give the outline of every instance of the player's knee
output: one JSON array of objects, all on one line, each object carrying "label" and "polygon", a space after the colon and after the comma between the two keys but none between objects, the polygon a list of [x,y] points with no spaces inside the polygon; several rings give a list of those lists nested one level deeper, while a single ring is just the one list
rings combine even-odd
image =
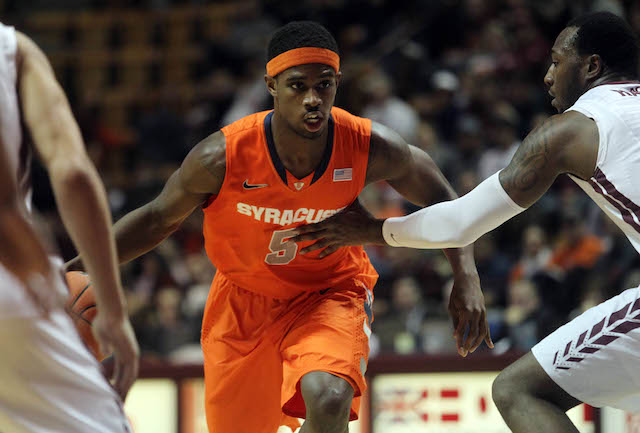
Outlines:
[{"label": "player's knee", "polygon": [[337,376],[332,379],[308,384],[305,394],[305,403],[310,414],[317,417],[320,416],[324,418],[329,417],[334,417],[342,415],[349,410],[353,396],[353,389],[349,383]]},{"label": "player's knee", "polygon": [[492,398],[495,404],[501,412],[502,412],[514,404],[515,398],[521,390],[518,390],[518,382],[508,370],[503,371],[497,376],[492,385]]},{"label": "player's knee", "polygon": [[345,386],[341,385],[328,386],[320,392],[314,404],[316,412],[325,416],[338,416],[343,414],[350,409],[353,392],[348,384]]}]

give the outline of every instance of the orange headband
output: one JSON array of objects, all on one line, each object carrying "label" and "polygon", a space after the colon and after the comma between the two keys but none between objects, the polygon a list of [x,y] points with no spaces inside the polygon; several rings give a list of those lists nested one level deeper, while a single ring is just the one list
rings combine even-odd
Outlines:
[{"label": "orange headband", "polygon": [[333,67],[337,73],[339,70],[340,59],[338,54],[328,49],[313,47],[304,47],[290,50],[280,54],[269,61],[266,66],[268,75],[274,77],[281,72],[291,67],[304,64],[317,63],[324,64]]}]

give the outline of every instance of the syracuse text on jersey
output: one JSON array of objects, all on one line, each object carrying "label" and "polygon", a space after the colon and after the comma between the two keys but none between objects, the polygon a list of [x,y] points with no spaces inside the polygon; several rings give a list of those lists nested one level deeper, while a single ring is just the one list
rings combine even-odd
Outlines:
[{"label": "syracuse text on jersey", "polygon": [[238,202],[237,205],[237,212],[243,215],[252,217],[259,221],[285,226],[295,223],[307,222],[307,224],[319,222],[331,216],[344,209],[344,208],[326,210],[322,209],[316,209],[300,208],[295,210],[289,209],[284,210],[260,206],[256,206]]}]

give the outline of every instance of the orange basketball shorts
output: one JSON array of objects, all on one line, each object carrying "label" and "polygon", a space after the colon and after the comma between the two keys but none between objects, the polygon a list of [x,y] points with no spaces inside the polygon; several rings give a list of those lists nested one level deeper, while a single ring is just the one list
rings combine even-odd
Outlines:
[{"label": "orange basketball shorts", "polygon": [[204,355],[205,383],[205,409],[210,433],[275,433],[279,426],[286,425],[295,430],[299,425],[297,418],[305,418],[305,404],[300,391],[300,380],[307,372],[324,371],[342,378],[350,383],[355,391],[349,419],[357,419],[361,396],[366,386],[364,376],[368,360],[370,327],[372,319],[371,304],[373,297],[371,290],[358,278],[349,279],[332,288],[317,292],[305,292],[289,300],[271,298],[237,287],[218,272],[213,282],[204,315],[201,338]]}]

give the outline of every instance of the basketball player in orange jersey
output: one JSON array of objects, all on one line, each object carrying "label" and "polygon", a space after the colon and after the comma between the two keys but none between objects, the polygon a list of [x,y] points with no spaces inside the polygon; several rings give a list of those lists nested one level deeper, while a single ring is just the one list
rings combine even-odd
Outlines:
[{"label": "basketball player in orange jersey", "polygon": [[[0,191],[0,431],[9,433],[70,432],[127,433],[131,431],[122,411],[122,403],[115,390],[123,399],[137,376],[138,347],[126,313],[105,194],[96,172],[85,151],[81,136],[65,97],[44,54],[29,38],[0,23]],[[93,323],[94,333],[104,349],[112,348],[115,360],[114,390],[103,376],[99,365],[81,341],[59,298],[66,293],[59,266],[50,260],[31,223],[31,190],[29,175],[31,145],[23,140],[22,120],[31,136],[35,150],[49,173],[61,217],[91,272],[99,311]]]},{"label": "basketball player in orange jersey", "polygon": [[[390,129],[332,106],[341,76],[336,41],[324,27],[312,22],[293,22],[277,30],[269,43],[266,84],[274,100],[274,110],[250,115],[218,131],[195,146],[155,200],[123,217],[115,226],[119,260],[124,263],[145,253],[169,236],[196,207],[204,207],[204,232],[207,254],[217,269],[203,319],[201,341],[204,354],[206,414],[211,433],[275,433],[281,425],[296,430],[299,418],[305,418],[301,433],[347,433],[349,421],[358,417],[359,399],[364,390],[372,319],[371,304],[377,275],[362,247],[346,247],[323,259],[316,254],[301,255],[296,244],[286,242],[295,226],[323,220],[352,203],[366,184],[384,179],[412,202],[423,205],[456,197],[453,191],[428,154],[408,145]],[[484,339],[491,345],[485,314],[484,302],[471,249],[446,251],[456,277],[450,310],[458,327],[456,335],[461,355],[476,349]],[[470,336],[462,338],[466,327]]]}]

